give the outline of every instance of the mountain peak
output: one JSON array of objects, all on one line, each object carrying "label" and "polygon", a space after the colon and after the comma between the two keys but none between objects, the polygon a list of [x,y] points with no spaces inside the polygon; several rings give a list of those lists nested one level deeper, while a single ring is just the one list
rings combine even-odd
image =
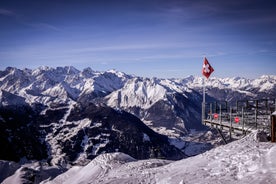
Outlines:
[{"label": "mountain peak", "polygon": [[114,69],[109,69],[111,70],[107,70],[107,72],[112,73],[118,73],[118,71]]},{"label": "mountain peak", "polygon": [[77,74],[81,72],[74,67],[72,66],[65,66],[64,68],[67,70],[67,74],[70,74],[68,75],[73,74]]}]

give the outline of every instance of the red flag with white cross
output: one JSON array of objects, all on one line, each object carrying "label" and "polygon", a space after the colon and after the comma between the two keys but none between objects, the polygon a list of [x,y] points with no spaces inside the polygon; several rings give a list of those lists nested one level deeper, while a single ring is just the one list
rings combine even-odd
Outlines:
[{"label": "red flag with white cross", "polygon": [[212,72],[214,72],[214,69],[213,68],[208,61],[206,57],[205,56],[203,63],[202,74],[208,79]]}]

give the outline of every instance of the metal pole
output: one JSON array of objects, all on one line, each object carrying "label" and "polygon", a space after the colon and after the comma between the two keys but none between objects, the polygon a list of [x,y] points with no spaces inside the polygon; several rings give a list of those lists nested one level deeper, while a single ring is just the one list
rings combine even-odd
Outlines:
[{"label": "metal pole", "polygon": [[202,102],[202,124],[205,124],[206,126],[205,120],[204,122],[205,118],[205,104],[206,103]]},{"label": "metal pole", "polygon": [[203,101],[204,105],[206,101],[205,97],[206,99],[205,94],[206,89],[205,85],[205,81],[206,82],[204,77],[203,82]]},{"label": "metal pole", "polygon": [[220,103],[220,112],[219,117],[220,125],[220,129],[222,129],[222,114],[221,110],[222,108]]},{"label": "metal pole", "polygon": [[205,79],[203,76],[203,95],[202,110],[202,123],[206,125],[204,122],[205,118]]},{"label": "metal pole", "polygon": [[242,107],[242,130],[243,134],[245,134],[244,127],[244,107]]},{"label": "metal pole", "polygon": [[230,135],[230,140],[232,137],[232,108],[230,106],[230,133],[229,131]]}]

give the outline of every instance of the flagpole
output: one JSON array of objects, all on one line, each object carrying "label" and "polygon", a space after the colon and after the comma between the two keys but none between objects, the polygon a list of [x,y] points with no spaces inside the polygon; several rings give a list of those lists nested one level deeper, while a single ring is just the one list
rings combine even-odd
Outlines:
[{"label": "flagpole", "polygon": [[205,79],[203,76],[203,95],[202,110],[202,124],[206,124],[204,123],[205,117],[205,106],[206,108],[205,103],[206,105],[205,96],[205,89],[206,91],[205,83]]},{"label": "flagpole", "polygon": [[205,97],[206,89],[205,82],[206,84],[206,80],[203,76],[204,80],[203,78],[203,101],[204,105],[206,101]]},{"label": "flagpole", "polygon": [[[204,119],[205,121],[205,106],[206,108],[205,104],[206,100],[205,102],[205,78],[203,75],[203,94],[202,109],[202,124],[205,124]],[[205,53],[203,59],[205,59],[206,58]]]},{"label": "flagpole", "polygon": [[[205,124],[204,119],[205,121],[205,107],[206,109],[205,102],[206,104],[205,97],[205,78],[203,75],[203,95],[202,110],[202,124]],[[205,59],[206,58],[205,53],[203,59]]]},{"label": "flagpole", "polygon": [[[206,97],[205,99],[206,91],[206,82],[211,74],[214,70],[208,61],[206,57],[204,57],[204,59],[202,73],[204,77],[203,78],[203,95],[202,110],[202,124],[206,124],[204,122],[205,118],[206,102]],[[205,78],[206,77],[206,80]]]}]

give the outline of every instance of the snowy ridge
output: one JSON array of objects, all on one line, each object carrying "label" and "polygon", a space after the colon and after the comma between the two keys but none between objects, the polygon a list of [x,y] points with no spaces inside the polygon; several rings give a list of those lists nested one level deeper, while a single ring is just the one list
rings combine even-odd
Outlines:
[{"label": "snowy ridge", "polygon": [[152,105],[160,100],[166,100],[167,96],[174,93],[178,93],[191,92],[188,88],[172,80],[167,79],[147,78],[141,78],[138,77],[131,79],[120,89],[114,92],[106,97],[108,105],[118,107],[142,107],[147,110]]},{"label": "snowy ridge", "polygon": [[[201,92],[203,84],[203,77],[191,76],[181,79],[162,79],[152,78],[152,79],[136,77],[113,70],[102,72],[93,71],[91,68],[85,68],[82,72],[71,66],[53,68],[45,66],[43,66],[33,70],[29,69],[22,70],[8,66],[4,71],[0,71],[0,89],[25,98],[27,103],[40,102],[44,104],[60,99],[59,103],[71,100],[75,101],[83,96],[87,96],[88,94],[104,96],[114,92],[109,98],[118,100],[121,102],[114,102],[108,101],[109,104],[113,106],[120,104],[121,107],[145,106],[143,108],[148,108],[155,102],[166,97],[167,93],[175,93],[192,92],[193,89]],[[221,90],[230,89],[254,97],[257,93],[265,92],[275,96],[276,75],[264,75],[256,79],[247,79],[238,77],[232,78],[222,78],[210,77],[206,84],[207,88],[217,88]]]},{"label": "snowy ridge", "polygon": [[[224,78],[210,77],[206,82],[206,87],[210,87],[222,89],[229,89],[246,91],[254,88],[258,89],[260,92],[265,91],[267,91],[275,89],[276,81],[276,76],[274,75],[264,75],[259,78],[255,79],[249,79],[238,77],[228,78]],[[182,79],[177,79],[177,81],[193,89],[196,88],[202,88],[203,86],[204,81],[202,77],[197,77],[192,76]]]},{"label": "snowy ridge", "polygon": [[132,77],[121,72],[117,72],[113,70],[104,72],[96,72],[89,68],[84,69],[82,72],[78,70],[71,66],[67,67],[59,67],[55,68],[45,67],[40,67],[36,69],[32,70],[28,69],[21,70],[16,68],[9,67],[5,70],[0,72],[0,89],[4,90],[11,93],[18,95],[25,98],[27,103],[31,104],[34,103],[39,103],[48,104],[52,102],[61,103],[65,103],[69,101],[76,101],[80,97],[87,94],[94,93],[98,93],[104,95],[108,94],[113,91],[121,88],[125,81]]},{"label": "snowy ridge", "polygon": [[129,107],[142,106],[146,109],[148,108],[154,103],[158,101],[166,98],[166,95],[168,91],[163,86],[158,83],[153,79],[148,79],[134,78],[130,80],[119,90],[114,92],[107,97],[107,104],[111,106],[120,107]]},{"label": "snowy ridge", "polygon": [[[276,75],[264,75],[256,79],[249,79],[238,77],[228,78],[224,78],[210,77],[206,82],[206,92],[209,97],[213,98],[212,101],[216,100],[221,101],[227,101],[234,104],[237,100],[252,99],[275,99],[276,95]],[[176,79],[176,81],[189,88],[198,91],[202,93],[204,81],[202,77],[197,77],[192,76],[182,79]]]},{"label": "snowy ridge", "polygon": [[106,154],[100,156],[86,166],[82,167],[74,167],[68,171],[47,183],[67,183],[71,184],[80,183],[131,183],[135,184],[142,183],[197,183],[201,184],[210,183],[236,183],[240,184],[245,183],[274,183],[276,180],[275,174],[276,170],[276,162],[274,158],[276,151],[276,147],[273,143],[265,142],[259,142],[256,138],[259,132],[255,132],[240,140],[214,149],[203,154],[178,161],[173,162],[171,161],[151,159],[152,160],[142,160],[138,161],[122,153]]}]

